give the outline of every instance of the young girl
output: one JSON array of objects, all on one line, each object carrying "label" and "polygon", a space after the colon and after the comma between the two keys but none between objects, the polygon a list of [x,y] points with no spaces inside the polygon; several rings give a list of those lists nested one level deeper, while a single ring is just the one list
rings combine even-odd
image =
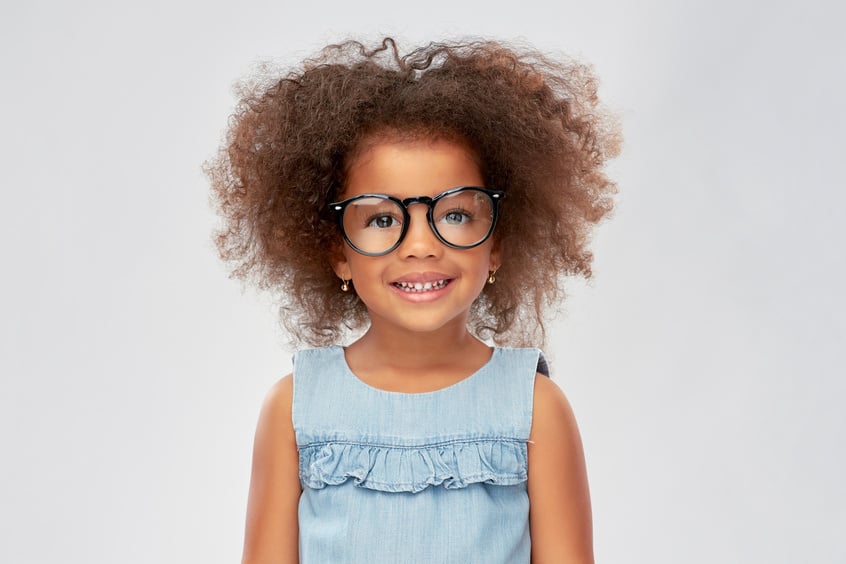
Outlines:
[{"label": "young girl", "polygon": [[[256,433],[243,562],[248,563],[564,563],[593,561],[590,503],[582,448],[575,420],[565,396],[547,376],[546,363],[538,348],[492,348],[479,339],[520,346],[543,341],[543,317],[558,300],[564,274],[590,276],[589,229],[609,211],[614,187],[601,168],[616,151],[616,130],[597,104],[595,80],[587,67],[490,42],[431,44],[402,56],[391,38],[371,49],[355,41],[332,46],[282,78],[260,78],[243,88],[224,148],[208,169],[225,226],[216,239],[223,258],[233,264],[234,274],[280,294],[282,319],[294,339],[315,347],[294,355],[294,370],[271,388]],[[345,348],[334,344],[352,334],[360,336]]]}]

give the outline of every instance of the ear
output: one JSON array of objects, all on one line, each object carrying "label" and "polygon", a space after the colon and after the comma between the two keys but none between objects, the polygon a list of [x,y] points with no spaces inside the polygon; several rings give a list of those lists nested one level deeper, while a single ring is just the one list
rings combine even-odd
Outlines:
[{"label": "ear", "polygon": [[499,269],[502,263],[502,255],[500,242],[498,238],[494,238],[489,258],[489,268],[491,271],[495,271]]},{"label": "ear", "polygon": [[341,243],[334,246],[328,251],[327,258],[333,270],[338,277],[344,280],[350,280],[352,277],[349,265],[344,252],[344,244]]}]

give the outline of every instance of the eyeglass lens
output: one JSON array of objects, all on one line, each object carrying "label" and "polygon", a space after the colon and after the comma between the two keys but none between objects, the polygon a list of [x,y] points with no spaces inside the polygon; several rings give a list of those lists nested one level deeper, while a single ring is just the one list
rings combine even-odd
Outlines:
[{"label": "eyeglass lens", "polygon": [[[456,192],[442,197],[436,201],[432,210],[432,218],[433,226],[442,239],[453,246],[468,247],[478,244],[489,235],[493,220],[493,204],[491,198],[484,192],[470,189]],[[401,206],[392,200],[373,197],[368,197],[355,200],[346,207],[343,217],[343,228],[350,242],[359,249],[368,253],[380,253],[388,250],[398,243],[403,233],[404,214]]]}]

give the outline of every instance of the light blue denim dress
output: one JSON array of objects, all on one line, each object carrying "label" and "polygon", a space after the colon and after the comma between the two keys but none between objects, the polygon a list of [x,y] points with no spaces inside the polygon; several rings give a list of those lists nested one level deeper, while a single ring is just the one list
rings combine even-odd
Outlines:
[{"label": "light blue denim dress", "polygon": [[299,453],[299,474],[303,490],[298,507],[300,563],[305,564],[475,564],[517,564],[530,562],[529,505],[527,490],[527,444],[531,427],[534,379],[537,371],[546,373],[546,364],[539,349],[496,348],[487,364],[466,379],[438,391],[413,394],[382,391],[365,384],[350,371],[340,346],[300,351],[294,357],[293,421]]}]

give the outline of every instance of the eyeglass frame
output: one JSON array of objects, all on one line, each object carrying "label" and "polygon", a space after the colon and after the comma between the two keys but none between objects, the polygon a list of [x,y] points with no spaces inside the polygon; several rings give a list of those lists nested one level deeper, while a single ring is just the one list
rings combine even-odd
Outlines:
[{"label": "eyeglass frame", "polygon": [[[387,255],[400,246],[406,235],[411,219],[409,207],[414,204],[423,204],[427,206],[427,222],[432,232],[440,242],[450,248],[464,250],[474,248],[482,244],[490,238],[498,221],[499,209],[498,203],[505,197],[505,192],[477,186],[459,186],[440,193],[433,197],[425,196],[418,196],[401,199],[386,194],[370,193],[357,195],[350,198],[329,204],[329,210],[336,215],[339,228],[346,243],[356,252],[362,255],[374,257]],[[396,242],[387,250],[379,252],[367,252],[356,246],[349,238],[343,224],[344,213],[348,205],[353,202],[365,198],[374,198],[392,201],[399,206],[403,214],[403,222],[400,234]],[[435,226],[433,211],[437,202],[443,198],[465,190],[474,190],[483,193],[488,196],[492,204],[491,213],[491,224],[487,233],[476,243],[469,245],[456,245],[445,240]]]}]

